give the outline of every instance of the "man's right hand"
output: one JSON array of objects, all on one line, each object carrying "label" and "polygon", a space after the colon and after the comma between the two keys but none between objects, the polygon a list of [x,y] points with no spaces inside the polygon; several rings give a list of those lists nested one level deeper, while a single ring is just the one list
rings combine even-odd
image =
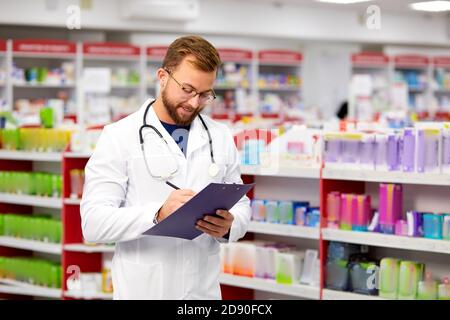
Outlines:
[{"label": "man's right hand", "polygon": [[169,216],[179,208],[185,203],[189,201],[195,194],[195,192],[189,189],[180,189],[172,192],[166,200],[165,202],[158,212],[157,221],[160,222]]}]

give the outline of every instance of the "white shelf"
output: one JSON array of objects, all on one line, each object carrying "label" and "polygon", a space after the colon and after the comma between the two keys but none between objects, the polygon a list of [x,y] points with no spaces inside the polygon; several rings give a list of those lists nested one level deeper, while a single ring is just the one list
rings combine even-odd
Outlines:
[{"label": "white shelf", "polygon": [[386,300],[383,298],[378,296],[374,296],[368,295],[349,292],[346,292],[328,289],[323,289],[323,297],[322,295],[323,300]]},{"label": "white shelf", "polygon": [[92,153],[82,152],[65,152],[64,155],[64,157],[69,158],[85,158],[87,159],[91,157]]},{"label": "white shelf", "polygon": [[65,198],[64,200],[64,204],[69,205],[80,205],[81,203],[81,199]]},{"label": "white shelf", "polygon": [[129,62],[127,63],[132,62],[136,63],[140,61],[140,57],[138,56],[134,57],[126,56],[103,55],[87,55],[85,54],[82,60],[94,62],[95,61],[114,61]]},{"label": "white shelf", "polygon": [[138,85],[113,85],[115,84],[111,85],[111,88],[114,89],[140,89],[140,86]]},{"label": "white shelf", "polygon": [[76,299],[95,300],[112,300],[113,298],[113,294],[111,294],[100,292],[92,294],[89,294],[78,292],[65,291],[63,296]]},{"label": "white shelf", "polygon": [[24,88],[29,89],[27,88],[40,89],[54,89],[71,88],[71,89],[75,88],[75,85],[73,84],[14,84],[13,87],[18,89],[19,88]]},{"label": "white shelf", "polygon": [[0,236],[0,246],[4,246],[14,248],[34,251],[47,253],[52,254],[60,255],[62,251],[62,244],[48,243],[44,242],[25,239],[21,239],[12,237],[4,236]]},{"label": "white shelf", "polygon": [[320,178],[320,171],[318,167],[301,167],[295,168],[281,167],[277,170],[261,167],[257,165],[241,165],[241,174],[244,175],[272,176],[279,177],[305,178],[318,179]]},{"label": "white shelf", "polygon": [[311,286],[298,284],[292,285],[279,284],[275,282],[275,280],[255,278],[231,275],[232,274],[225,274],[221,274],[219,279],[221,284],[250,289],[257,290],[265,291],[273,293],[281,294],[298,297],[310,299],[319,299],[320,295],[320,291],[318,287]]},{"label": "white shelf", "polygon": [[251,221],[248,230],[250,232],[266,234],[292,237],[299,238],[314,239],[319,240],[319,228],[300,226],[279,224],[273,223],[259,222]]},{"label": "white shelf", "polygon": [[31,161],[54,162],[62,162],[62,153],[52,152],[36,152],[18,151],[0,150],[0,159],[9,160],[18,160]]},{"label": "white shelf", "polygon": [[288,86],[268,86],[264,87],[259,87],[258,90],[263,91],[288,91],[297,92],[301,90],[301,88],[300,87]]},{"label": "white shelf", "polygon": [[450,174],[430,173],[411,173],[398,171],[390,172],[386,172],[371,170],[345,169],[330,168],[323,168],[323,179],[350,180],[356,181],[379,182],[391,183],[414,184],[434,185],[441,186],[450,186]]},{"label": "white shelf", "polygon": [[0,193],[0,203],[9,203],[14,204],[34,206],[36,207],[55,208],[59,209],[62,208],[62,199],[60,198],[41,197],[37,196],[23,195],[4,193]]},{"label": "white shelf", "polygon": [[58,54],[38,53],[13,53],[13,59],[16,58],[25,58],[30,59],[28,58],[37,59],[52,59],[69,60],[73,60],[77,59],[75,54]]},{"label": "white shelf", "polygon": [[64,250],[69,251],[77,252],[92,253],[114,253],[115,249],[115,247],[114,246],[100,245],[90,246],[82,244],[67,244],[65,245],[64,246]]},{"label": "white shelf", "polygon": [[235,90],[239,88],[240,89],[244,89],[246,90],[251,88],[249,86],[231,85],[216,85],[214,88],[214,90]]},{"label": "white shelf", "polygon": [[57,289],[38,286],[18,281],[9,279],[0,279],[0,291],[1,293],[21,295],[33,296],[60,299],[62,293],[61,289]]},{"label": "white shelf", "polygon": [[322,235],[325,240],[337,241],[374,246],[399,249],[420,251],[450,254],[450,241],[446,240],[436,240],[432,239],[408,237],[382,234],[371,232],[366,232],[348,231],[337,229],[322,229]]}]

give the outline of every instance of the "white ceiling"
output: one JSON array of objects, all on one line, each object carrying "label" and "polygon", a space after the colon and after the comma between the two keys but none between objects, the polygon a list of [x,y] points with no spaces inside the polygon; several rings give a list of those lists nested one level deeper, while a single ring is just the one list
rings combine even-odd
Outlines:
[{"label": "white ceiling", "polygon": [[245,0],[243,1],[256,2],[261,2],[277,4],[288,4],[293,5],[314,7],[321,8],[329,8],[345,10],[366,9],[369,5],[374,4],[380,7],[381,11],[385,10],[389,11],[409,13],[417,12],[409,8],[409,4],[417,2],[427,1],[429,0],[375,0],[367,2],[351,4],[340,4],[324,3],[318,2],[314,0]]}]

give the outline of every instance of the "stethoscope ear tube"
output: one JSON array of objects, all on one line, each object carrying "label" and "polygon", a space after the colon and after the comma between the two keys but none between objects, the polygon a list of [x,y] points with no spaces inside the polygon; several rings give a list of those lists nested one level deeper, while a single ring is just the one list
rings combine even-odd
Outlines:
[{"label": "stethoscope ear tube", "polygon": [[[146,120],[148,112],[150,108],[156,100],[154,100],[148,104],[144,113],[143,120],[143,124],[139,130],[139,140],[141,148],[144,153],[144,142],[142,132],[144,128],[149,128],[156,132],[159,137],[168,145],[167,141],[165,140],[163,136],[159,131],[159,130],[152,125],[147,124]],[[212,177],[216,176],[219,170],[220,170],[216,164],[213,151],[212,138],[208,128],[204,120],[200,114],[198,116],[201,121],[204,128],[208,136],[211,160],[212,164],[211,164],[209,169],[209,173]]]}]

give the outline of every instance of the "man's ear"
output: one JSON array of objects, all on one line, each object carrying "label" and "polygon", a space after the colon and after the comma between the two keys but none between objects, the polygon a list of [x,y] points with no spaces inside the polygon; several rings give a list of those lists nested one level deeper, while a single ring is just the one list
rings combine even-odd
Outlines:
[{"label": "man's ear", "polygon": [[166,84],[168,79],[167,80],[168,76],[167,73],[163,68],[159,68],[157,71],[157,77],[160,84],[161,88],[164,88]]}]

